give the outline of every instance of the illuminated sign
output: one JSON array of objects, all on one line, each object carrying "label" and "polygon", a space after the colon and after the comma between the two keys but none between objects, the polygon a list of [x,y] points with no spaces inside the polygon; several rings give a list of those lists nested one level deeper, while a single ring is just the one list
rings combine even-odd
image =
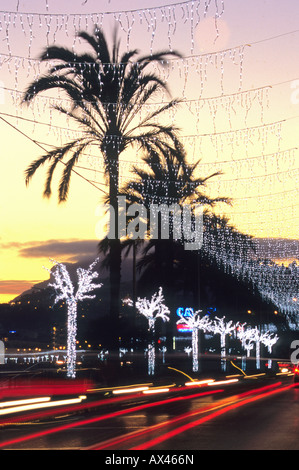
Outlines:
[{"label": "illuminated sign", "polygon": [[187,317],[191,316],[194,312],[193,308],[187,308],[179,307],[176,312],[177,312],[177,315],[180,316]]}]

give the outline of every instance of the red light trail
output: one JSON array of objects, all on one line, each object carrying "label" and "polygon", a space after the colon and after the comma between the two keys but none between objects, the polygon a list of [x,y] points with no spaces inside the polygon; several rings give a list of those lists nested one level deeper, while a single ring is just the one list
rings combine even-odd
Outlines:
[{"label": "red light trail", "polygon": [[[127,441],[139,438],[149,433],[161,430],[167,426],[175,425],[181,421],[194,418],[198,415],[204,413],[210,413],[198,419],[193,420],[150,440],[145,443],[131,447],[130,450],[144,450],[155,446],[180,434],[226,413],[232,410],[253,402],[288,390],[294,386],[294,384],[282,387],[280,382],[274,384],[256,389],[218,401],[216,405],[202,406],[193,411],[144,429],[120,436],[111,439],[89,447],[88,450],[97,450],[113,448]],[[158,406],[211,395],[217,394],[224,391],[222,388],[216,390],[206,391],[186,396],[174,397],[135,406],[129,408],[111,412],[98,416],[67,424],[46,430],[26,435],[0,443],[0,448],[4,448],[27,441],[86,425],[130,414],[137,411],[149,409]],[[125,399],[121,397],[100,400],[96,402],[80,405],[76,408],[88,408],[120,402]],[[133,397],[141,396],[138,394],[134,394]]]},{"label": "red light trail", "polygon": [[[121,396],[110,398],[106,398],[92,402],[88,402],[83,404],[61,407],[57,409],[46,411],[39,411],[24,415],[18,414],[18,416],[14,417],[0,419],[0,426],[2,426],[29,421],[33,422],[32,421],[60,414],[72,413],[86,409],[90,409],[117,403],[125,401],[128,399],[137,398],[143,395],[140,393],[131,393],[130,396]],[[39,392],[43,391],[45,395],[50,395],[53,391],[53,387],[46,388],[44,384],[42,388],[38,388]],[[189,387],[180,387],[168,390],[172,393],[178,391],[183,391],[188,390],[189,392]],[[19,396],[20,392],[16,390],[16,394],[12,393],[12,396]],[[32,396],[38,396],[36,390],[32,391]],[[74,390],[76,392],[83,391],[75,387]],[[70,394],[70,388],[67,388],[68,393]],[[58,388],[55,388],[55,392],[57,392]],[[30,395],[25,393],[25,396]],[[56,396],[56,393],[52,394]]]},{"label": "red light trail", "polygon": [[[164,422],[151,426],[144,430],[139,431],[135,431],[131,433],[108,440],[94,446],[90,447],[90,450],[100,450],[107,449],[112,447],[115,449],[118,445],[122,444],[127,441],[139,438],[146,434],[160,430],[164,427],[176,424],[180,421],[190,418],[201,413],[211,412],[220,406],[225,406],[230,398],[227,398],[222,400],[216,405],[204,407],[199,408],[193,411],[179,416],[170,420],[162,421]],[[241,399],[249,395],[265,392],[272,389],[277,386],[281,385],[281,382],[274,384],[270,385],[257,389],[237,395],[234,399],[234,401],[237,399]],[[191,398],[195,398],[197,395],[190,397]]]},{"label": "red light trail", "polygon": [[[65,431],[73,428],[94,423],[113,418],[121,416],[138,411],[154,407],[168,403],[171,403],[183,400],[186,400],[186,397],[179,396],[181,397],[176,397],[153,402],[135,406],[130,408],[109,413],[103,415],[72,423],[50,429],[44,431],[38,432],[23,436],[0,443],[0,448],[2,448],[16,444],[33,439],[42,437],[59,432]],[[202,392],[194,395],[188,396],[188,400],[189,399],[201,396],[210,395],[218,393],[224,390],[212,390],[214,391]],[[121,401],[124,399],[116,398],[118,399],[105,400],[106,404],[116,401]],[[89,404],[89,408],[93,405]],[[103,399],[100,403],[103,404]]]},{"label": "red light trail", "polygon": [[[242,400],[229,405],[206,416],[192,422],[183,425],[147,442],[143,444],[131,448],[130,450],[145,450],[153,447],[158,445],[163,442],[172,438],[194,427],[199,426],[204,423],[211,420],[216,418],[232,410],[269,396],[274,394],[283,392],[293,387],[293,384],[285,387],[273,390],[268,390],[267,392]],[[248,395],[247,391],[244,396]],[[237,396],[242,398],[242,395]],[[277,386],[282,384],[276,384]]]},{"label": "red light trail", "polygon": [[18,397],[52,395],[50,396],[56,395],[85,394],[93,385],[93,383],[85,380],[75,380],[71,384],[64,380],[40,380],[34,379],[24,380],[26,379],[19,381],[10,380],[0,382],[0,399],[8,397]]}]

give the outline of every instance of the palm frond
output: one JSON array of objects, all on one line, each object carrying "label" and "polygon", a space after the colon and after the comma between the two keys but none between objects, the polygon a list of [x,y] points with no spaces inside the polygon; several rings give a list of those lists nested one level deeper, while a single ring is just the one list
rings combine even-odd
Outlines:
[{"label": "palm frond", "polygon": [[54,162],[50,166],[47,173],[47,177],[45,182],[45,186],[44,190],[43,195],[45,198],[50,198],[52,192],[51,190],[51,186],[53,175],[57,165],[59,162],[60,161],[59,158],[55,158]]},{"label": "palm frond", "polygon": [[31,179],[39,167],[45,164],[47,161],[52,159],[53,157],[50,152],[43,156],[35,160],[29,165],[25,171],[25,181],[26,185],[28,185]]},{"label": "palm frond", "polygon": [[63,76],[53,76],[47,75],[41,77],[37,80],[30,84],[25,93],[23,99],[24,102],[28,102],[32,100],[38,93],[49,90],[55,88],[59,88],[65,90],[72,100],[76,102],[80,101],[82,98],[82,91],[79,87],[73,80]]},{"label": "palm frond", "polygon": [[39,58],[41,61],[56,60],[62,61],[71,64],[75,63],[77,60],[76,54],[72,51],[70,49],[59,46],[50,46],[46,48],[45,48],[41,54],[40,54]]},{"label": "palm frond", "polygon": [[76,151],[74,151],[72,156],[66,164],[61,179],[59,187],[59,202],[64,202],[67,200],[69,189],[70,182],[72,171],[74,167],[78,161],[78,159],[85,148],[89,145],[89,141],[87,141],[80,144]]},{"label": "palm frond", "polygon": [[107,64],[110,63],[110,57],[109,50],[105,36],[101,29],[95,28],[93,37],[88,33],[84,31],[80,31],[77,36],[85,40],[94,50],[96,54],[97,60],[103,64]]}]

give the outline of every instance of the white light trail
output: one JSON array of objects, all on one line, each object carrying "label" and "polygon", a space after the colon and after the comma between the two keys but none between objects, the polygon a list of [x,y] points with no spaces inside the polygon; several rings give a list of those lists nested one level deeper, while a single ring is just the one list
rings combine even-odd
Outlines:
[{"label": "white light trail", "polygon": [[14,400],[3,402],[0,403],[0,408],[6,408],[16,406],[26,405],[34,403],[40,403],[47,402],[51,400],[51,397],[38,397],[36,398],[26,399],[18,400]]},{"label": "white light trail", "polygon": [[60,406],[65,405],[69,405],[81,403],[83,399],[87,398],[82,396],[81,397],[75,398],[74,399],[58,400],[52,402],[36,403],[29,404],[20,406],[15,406],[1,410],[0,411],[0,415],[4,415],[22,412],[25,411],[30,411],[36,409],[47,408],[51,408]]}]

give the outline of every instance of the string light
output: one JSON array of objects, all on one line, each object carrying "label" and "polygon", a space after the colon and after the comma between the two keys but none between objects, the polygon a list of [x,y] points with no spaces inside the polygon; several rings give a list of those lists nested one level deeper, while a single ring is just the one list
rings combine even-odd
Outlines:
[{"label": "string light", "polygon": [[[176,32],[177,26],[177,18],[184,22],[185,29],[189,24],[190,32],[191,52],[193,52],[194,46],[194,31],[200,20],[200,14],[201,4],[200,0],[190,0],[162,6],[142,8],[127,10],[80,13],[51,13],[48,3],[46,7],[46,13],[40,12],[20,12],[18,8],[16,12],[4,11],[0,11],[0,18],[2,17],[5,24],[6,40],[9,51],[11,54],[9,37],[11,27],[17,28],[20,25],[25,38],[29,28],[29,50],[32,43],[32,39],[36,28],[40,29],[44,28],[46,32],[47,43],[49,42],[51,30],[53,29],[53,41],[55,41],[57,32],[64,29],[66,35],[75,34],[85,26],[86,30],[90,24],[98,24],[101,28],[104,21],[112,18],[126,36],[128,48],[135,25],[145,26],[145,31],[149,34],[150,42],[150,48],[152,51],[157,31],[158,25],[165,24],[167,28],[167,36],[169,49],[172,50],[172,40]],[[218,0],[215,0],[215,17],[220,18],[224,10],[223,1],[221,10],[218,6]],[[206,16],[211,9],[210,4],[206,4],[201,16]],[[215,30],[217,35],[217,23],[215,23]]]},{"label": "string light", "polygon": [[[298,247],[294,243],[289,247],[290,253],[288,253],[288,245],[282,240],[276,247],[277,253],[273,253],[273,240],[269,239],[264,240],[262,244],[258,245],[257,241],[239,232],[224,219],[211,216],[204,224],[205,229],[203,239],[203,244],[202,251],[207,258],[214,262],[226,273],[231,275],[252,285],[253,291],[261,296],[265,301],[273,303],[285,315],[290,327],[294,328],[294,323],[298,322],[298,305],[293,299],[298,298],[299,288],[299,265],[294,261],[286,266],[271,261],[271,258],[284,257],[283,259],[287,259],[291,256],[298,256]],[[270,259],[267,253],[268,250],[270,254]]]}]

